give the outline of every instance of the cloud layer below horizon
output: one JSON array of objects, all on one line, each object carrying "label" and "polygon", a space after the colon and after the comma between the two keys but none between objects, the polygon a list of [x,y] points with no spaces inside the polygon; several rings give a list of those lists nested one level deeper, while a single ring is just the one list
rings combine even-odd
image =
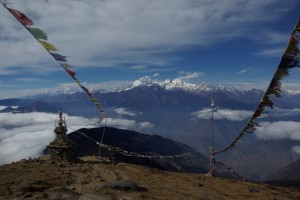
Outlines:
[{"label": "cloud layer below horizon", "polygon": [[[214,119],[217,120],[221,120],[238,121],[242,121],[251,117],[253,113],[253,111],[240,110],[222,109],[217,109],[216,113],[215,111],[214,114]],[[199,119],[210,119],[212,114],[211,113],[211,108],[203,108],[202,110],[195,112],[192,113],[192,117],[193,116]]]},{"label": "cloud layer below horizon", "polygon": [[[275,122],[258,122],[261,127],[257,127],[257,129],[254,133],[258,139],[269,140],[273,140],[286,139],[300,141],[300,132],[299,134],[300,127],[300,123],[295,121],[279,121]],[[218,109],[214,114],[214,119],[217,120],[241,121],[248,119],[253,115],[253,111],[238,110],[222,109]],[[277,108],[271,113],[278,117],[288,117],[299,116],[299,109],[295,108],[296,109],[285,109]],[[192,116],[197,117],[195,118],[207,120],[211,118],[211,108],[205,108],[201,110],[193,113],[192,112]],[[300,154],[300,146],[295,146],[290,149],[294,152]]]},{"label": "cloud layer below horizon", "polygon": [[260,139],[288,139],[300,141],[300,134],[299,132],[300,128],[300,124],[299,122],[291,121],[280,121],[276,122],[272,122],[274,123],[268,122],[264,122],[260,123],[261,127],[257,127],[257,131],[255,131],[255,135]]},{"label": "cloud layer below horizon", "polygon": [[[54,128],[54,122],[58,116],[57,114],[34,112],[32,113],[20,113],[16,114],[10,113],[0,113],[0,164],[4,164],[23,159],[39,157],[48,144],[56,137],[53,132]],[[131,120],[116,118],[109,118],[108,121],[109,126],[126,129],[139,130],[146,130],[154,126],[149,122],[136,122],[135,120]],[[97,121],[97,119],[89,119],[81,117],[64,115],[67,119],[67,126],[69,123],[68,133],[81,128],[94,128],[94,126],[84,124],[90,124]]]}]

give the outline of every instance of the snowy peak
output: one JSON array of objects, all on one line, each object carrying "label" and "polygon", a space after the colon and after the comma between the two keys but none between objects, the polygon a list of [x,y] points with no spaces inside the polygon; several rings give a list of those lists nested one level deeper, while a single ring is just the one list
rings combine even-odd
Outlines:
[{"label": "snowy peak", "polygon": [[78,92],[82,92],[83,91],[79,88],[73,87],[61,87],[57,89],[55,89],[45,90],[45,91],[35,95],[30,95],[25,97],[30,98],[37,98],[46,96],[50,96],[65,95],[73,94]]},{"label": "snowy peak", "polygon": [[148,87],[158,85],[160,85],[159,82],[156,81],[151,79],[148,77],[143,77],[139,79],[134,81],[132,84],[124,88],[119,88],[115,90],[118,91],[118,92],[130,90],[134,88],[141,87]]},{"label": "snowy peak", "polygon": [[58,94],[73,94],[77,92],[81,92],[81,91],[80,89],[76,87],[77,88],[73,87],[64,87],[60,88],[54,91],[53,94],[57,95]]},{"label": "snowy peak", "polygon": [[145,87],[158,86],[167,90],[177,90],[190,92],[195,93],[206,92],[210,92],[218,90],[220,91],[235,92],[233,93],[239,92],[243,92],[239,88],[235,86],[231,87],[219,86],[213,86],[206,83],[198,83],[200,84],[189,83],[182,79],[175,79],[173,80],[167,79],[163,81],[153,80],[149,77],[143,77],[135,81],[129,86],[125,88],[121,89],[118,89],[119,92],[124,91],[130,90],[134,88],[141,87]]},{"label": "snowy peak", "polygon": [[181,79],[174,79],[173,81],[169,80],[166,80],[160,83],[160,86],[168,90],[183,90],[191,92],[209,91],[210,91],[214,90],[213,86],[209,85],[205,83],[196,84],[190,83],[187,82]]}]

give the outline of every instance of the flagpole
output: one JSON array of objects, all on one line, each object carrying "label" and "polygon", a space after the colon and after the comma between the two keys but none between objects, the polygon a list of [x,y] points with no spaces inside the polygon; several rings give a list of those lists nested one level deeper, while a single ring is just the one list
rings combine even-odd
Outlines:
[{"label": "flagpole", "polygon": [[214,145],[214,109],[215,105],[213,100],[212,98],[211,109],[212,109],[211,112],[212,113],[211,116],[211,147],[215,146]]},{"label": "flagpole", "polygon": [[210,156],[210,170],[209,172],[212,177],[215,170],[215,161],[213,151],[214,153],[214,117],[215,107],[215,103],[212,97],[211,98],[211,114],[212,112],[211,117],[211,139]]}]

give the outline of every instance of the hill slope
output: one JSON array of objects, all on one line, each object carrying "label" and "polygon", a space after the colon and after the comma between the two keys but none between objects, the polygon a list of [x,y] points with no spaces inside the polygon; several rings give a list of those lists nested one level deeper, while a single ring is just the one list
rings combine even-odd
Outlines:
[{"label": "hill slope", "polygon": [[101,199],[105,200],[124,199],[140,200],[141,199],[175,199],[275,199],[300,199],[300,191],[295,188],[285,188],[247,182],[208,177],[203,175],[171,172],[167,172],[135,165],[121,163],[101,162],[95,158],[86,158],[84,163],[78,163],[74,164],[49,162],[48,158],[43,158],[32,160],[25,160],[15,163],[0,166],[0,199],[70,199],[74,200],[81,199]]},{"label": "hill slope", "polygon": [[274,180],[298,180],[300,183],[300,160],[298,160],[293,163],[277,171],[275,175],[271,178]]},{"label": "hill slope", "polygon": [[[149,135],[140,133],[133,131],[114,128],[110,127],[106,127],[104,141],[103,139],[103,144],[109,145],[113,147],[117,147],[126,151],[128,151],[128,155],[112,149],[106,148],[101,148],[101,156],[110,158],[120,162],[124,162],[148,166],[163,170],[172,171],[185,172],[206,173],[209,169],[209,159],[194,149],[184,144],[156,135]],[[90,129],[82,129],[68,134],[69,138],[76,143],[75,151],[77,156],[89,156],[98,155],[100,149],[98,144],[94,141],[101,141],[103,128],[94,128]],[[232,174],[220,166],[217,175],[229,178],[237,178]],[[132,156],[129,152],[134,152],[147,156],[148,155],[153,156],[151,157]],[[176,155],[184,155],[184,156],[177,157]]]},{"label": "hill slope", "polygon": [[274,175],[269,178],[270,181],[266,181],[269,183],[277,185],[288,186],[292,185],[300,187],[300,160],[297,160],[291,164],[278,170]]}]

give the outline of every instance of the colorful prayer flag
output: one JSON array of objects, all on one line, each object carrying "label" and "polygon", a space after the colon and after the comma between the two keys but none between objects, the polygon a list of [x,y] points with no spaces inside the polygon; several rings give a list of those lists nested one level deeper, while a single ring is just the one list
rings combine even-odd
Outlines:
[{"label": "colorful prayer flag", "polygon": [[54,58],[54,59],[58,61],[67,62],[66,60],[66,56],[63,56],[59,54],[54,53],[50,53]]},{"label": "colorful prayer flag", "polygon": [[234,140],[227,146],[221,150],[212,152],[214,155],[225,152],[230,149],[234,147],[237,142],[244,134],[248,133],[252,133],[257,129],[255,128],[260,125],[254,121],[261,116],[263,112],[264,113],[266,108],[269,107],[273,110],[273,104],[274,104],[270,98],[270,95],[273,94],[280,98],[281,90],[281,80],[289,75],[289,68],[299,67],[299,61],[298,54],[299,56],[298,40],[299,42],[300,19],[299,19],[296,26],[292,32],[288,45],[278,67],[277,68],[272,80],[266,92],[256,110],[249,121],[244,128]]},{"label": "colorful prayer flag", "polygon": [[42,40],[47,40],[47,34],[40,29],[36,28],[26,27],[26,28],[37,40],[44,39]]},{"label": "colorful prayer flag", "polygon": [[72,66],[70,64],[66,63],[61,63],[60,61],[60,65],[65,69],[67,69],[71,70],[72,68]]},{"label": "colorful prayer flag", "polygon": [[65,69],[68,73],[70,76],[75,76],[77,74],[75,72],[67,69]]},{"label": "colorful prayer flag", "polygon": [[21,12],[17,10],[6,7],[6,4],[3,4],[17,19],[19,22],[25,26],[30,26],[34,24],[33,21],[24,14]]},{"label": "colorful prayer flag", "polygon": [[57,49],[54,45],[44,41],[40,41],[39,39],[40,44],[48,51],[57,51]]}]

